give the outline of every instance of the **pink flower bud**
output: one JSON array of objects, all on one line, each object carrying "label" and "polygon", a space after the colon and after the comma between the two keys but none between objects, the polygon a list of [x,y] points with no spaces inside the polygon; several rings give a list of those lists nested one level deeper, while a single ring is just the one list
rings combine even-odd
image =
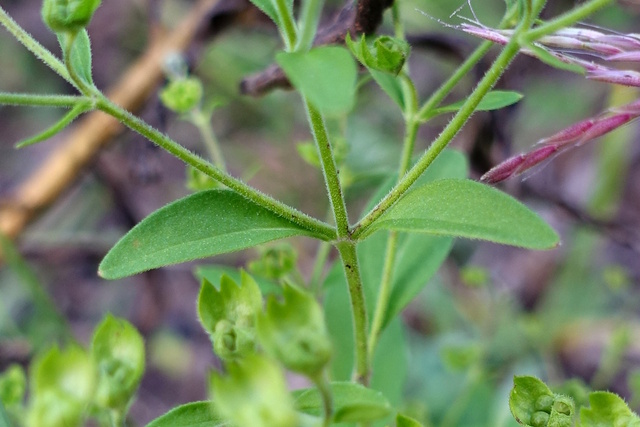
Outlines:
[{"label": "pink flower bud", "polygon": [[577,140],[596,123],[596,119],[590,118],[574,124],[560,131],[553,135],[539,141],[538,144],[542,144],[546,145],[555,144],[560,146],[571,143]]},{"label": "pink flower bud", "polygon": [[599,120],[590,128],[585,131],[578,141],[577,145],[582,145],[590,140],[597,138],[619,127],[628,122],[637,116],[627,113],[623,113],[607,117]]},{"label": "pink flower bud", "polygon": [[640,73],[628,70],[618,70],[611,69],[607,70],[601,70],[593,71],[589,70],[587,78],[594,80],[599,81],[628,86],[640,87]]},{"label": "pink flower bud", "polygon": [[487,28],[474,26],[469,24],[464,23],[459,26],[463,31],[469,34],[483,39],[488,40],[501,45],[506,45],[510,39],[494,30]]},{"label": "pink flower bud", "polygon": [[544,146],[525,154],[525,160],[522,164],[518,169],[517,174],[521,173],[537,165],[547,159],[560,150],[560,146],[556,145],[550,145],[548,146]]},{"label": "pink flower bud", "polygon": [[525,156],[521,154],[510,158],[497,165],[484,174],[480,179],[483,182],[490,184],[494,184],[503,181],[516,174],[516,172],[521,164],[525,162]]},{"label": "pink flower bud", "polygon": [[634,51],[622,52],[617,54],[611,55],[605,58],[608,61],[634,62],[640,62],[640,50],[636,50]]}]

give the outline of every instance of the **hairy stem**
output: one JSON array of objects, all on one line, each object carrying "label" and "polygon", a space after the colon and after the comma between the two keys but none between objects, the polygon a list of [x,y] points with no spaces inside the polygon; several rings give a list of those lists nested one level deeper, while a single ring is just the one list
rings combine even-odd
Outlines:
[{"label": "hairy stem", "polygon": [[210,156],[214,163],[221,171],[226,172],[226,165],[217,139],[212,129],[208,115],[204,114],[201,110],[198,109],[192,113],[191,118],[192,123],[195,125],[199,132]]},{"label": "hairy stem", "polygon": [[528,31],[524,34],[524,38],[529,42],[534,41],[539,38],[557,31],[561,29],[572,25],[581,20],[586,18],[600,9],[613,3],[615,0],[592,0],[563,14],[548,22]]},{"label": "hairy stem", "polygon": [[0,92],[0,105],[30,106],[49,107],[73,107],[80,103],[92,102],[90,98],[82,96],[52,95],[12,93]]},{"label": "hairy stem", "polygon": [[[383,323],[386,317],[393,284],[392,280],[395,264],[397,248],[398,234],[395,230],[388,233],[388,238],[385,253],[383,271],[377,298],[376,306],[370,332],[369,331],[368,347],[369,357],[373,359],[378,339],[382,330]],[[419,127],[419,123],[416,119],[417,107],[417,99],[415,87],[407,75],[403,82],[403,86],[404,98],[408,100],[405,112],[405,136],[403,146],[403,152],[398,170],[398,179],[400,179],[407,171],[411,165],[411,160]]]},{"label": "hairy stem", "polygon": [[209,176],[248,199],[261,206],[281,216],[286,218],[315,233],[321,240],[331,240],[336,238],[336,232],[334,228],[319,220],[311,217],[294,208],[274,199],[226,173],[217,168],[213,165],[180,145],[167,136],[132,114],[111,102],[106,97],[100,97],[97,103],[97,108],[115,118],[126,126],[140,134],[164,149],[171,154]]},{"label": "hairy stem", "polygon": [[367,313],[363,286],[361,278],[356,250],[356,242],[350,241],[342,241],[337,244],[337,248],[340,254],[347,280],[352,312],[354,330],[355,348],[355,353],[354,380],[361,384],[368,385],[370,373],[370,361],[367,349]]},{"label": "hairy stem", "polygon": [[69,74],[63,62],[46,49],[12,19],[0,5],[0,24],[6,28],[15,38],[46,65],[54,71],[69,83],[77,87],[75,83]]}]

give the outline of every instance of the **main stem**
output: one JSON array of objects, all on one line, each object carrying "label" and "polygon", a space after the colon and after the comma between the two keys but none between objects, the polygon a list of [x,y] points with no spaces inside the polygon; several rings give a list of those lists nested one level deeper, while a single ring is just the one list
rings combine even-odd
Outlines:
[{"label": "main stem", "polygon": [[347,211],[332,150],[324,120],[320,112],[307,100],[303,97],[308,116],[309,122],[319,155],[337,229],[338,240],[336,245],[341,257],[349,291],[353,319],[356,360],[354,372],[355,380],[363,384],[368,384],[370,370],[367,346],[367,314],[364,293],[356,250],[356,242],[351,240]]}]

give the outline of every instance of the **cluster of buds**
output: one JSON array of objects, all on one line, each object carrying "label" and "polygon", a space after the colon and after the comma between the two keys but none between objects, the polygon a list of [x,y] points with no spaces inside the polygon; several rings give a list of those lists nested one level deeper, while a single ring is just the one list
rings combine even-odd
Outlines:
[{"label": "cluster of buds", "polygon": [[[601,63],[628,62],[640,62],[640,34],[629,34],[607,33],[589,28],[565,28],[553,34],[542,37],[531,44],[520,49],[522,53],[559,67],[565,67],[584,74],[588,79],[626,86],[640,87],[640,72],[615,68]],[[527,171],[569,148],[578,146],[612,131],[640,117],[640,100],[627,105],[607,110],[599,115],[574,124],[551,136],[538,141],[536,148],[526,153],[511,157],[493,168],[481,177],[481,181],[493,184]],[[498,44],[506,45],[513,35],[513,30],[500,30],[489,28],[472,22],[461,24],[458,28],[467,33]],[[600,59],[599,63],[575,55]]]},{"label": "cluster of buds", "polygon": [[640,117],[640,99],[623,106],[610,109],[599,115],[574,124],[552,135],[537,142],[538,147],[526,153],[512,157],[497,165],[481,177],[481,181],[491,184],[497,183],[527,171],[569,148],[582,145],[587,142],[606,134],[635,119]]},{"label": "cluster of buds", "polygon": [[[605,62],[640,62],[640,34],[609,34],[591,29],[579,28],[565,28],[555,33],[538,39],[529,47],[522,47],[521,53],[544,60],[543,55],[554,58],[561,63],[585,73],[588,79],[628,86],[640,87],[640,72],[632,70],[621,70],[575,56],[579,54],[598,58]],[[507,44],[513,34],[513,30],[498,30],[471,23],[463,23],[458,27],[463,31],[474,36],[503,45]]]}]

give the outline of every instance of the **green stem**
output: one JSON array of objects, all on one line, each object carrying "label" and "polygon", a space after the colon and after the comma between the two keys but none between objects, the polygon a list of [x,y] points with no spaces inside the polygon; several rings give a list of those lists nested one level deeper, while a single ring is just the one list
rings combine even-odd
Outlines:
[{"label": "green stem", "polygon": [[322,240],[332,240],[336,238],[336,230],[327,224],[309,216],[292,207],[285,204],[251,187],[240,180],[220,170],[210,163],[180,145],[167,136],[132,114],[113,103],[102,95],[98,100],[96,107],[100,110],[112,116],[117,120],[161,147],[171,154],[209,176],[248,199],[261,206],[283,217],[287,218],[314,233]]},{"label": "green stem", "polygon": [[368,385],[370,373],[370,365],[367,347],[367,313],[363,286],[360,273],[356,249],[356,243],[352,241],[340,241],[337,245],[343,264],[348,286],[352,311],[355,345],[355,355],[354,380],[364,385]]},{"label": "green stem", "polygon": [[291,11],[286,2],[286,0],[276,0],[276,10],[279,21],[279,25],[285,44],[287,52],[291,52],[296,44],[297,34],[297,30]]},{"label": "green stem", "polygon": [[324,120],[320,112],[307,100],[303,98],[313,136],[318,151],[326,186],[329,196],[332,210],[337,228],[337,234],[338,238],[344,239],[348,237],[349,233],[349,225],[346,207],[332,150]]},{"label": "green stem", "polygon": [[198,109],[193,112],[191,116],[191,120],[198,130],[213,162],[221,171],[226,172],[226,165],[217,139],[214,133],[210,123],[209,117],[200,110]]},{"label": "green stem", "polygon": [[529,42],[534,41],[544,36],[555,32],[563,28],[571,26],[577,22],[586,18],[600,9],[613,3],[615,0],[592,0],[563,14],[548,22],[528,31],[524,35],[524,39]]},{"label": "green stem", "polygon": [[321,373],[318,377],[313,379],[313,383],[314,382],[321,396],[323,403],[323,407],[324,413],[322,427],[329,427],[331,424],[333,413],[333,399],[331,391],[330,384],[326,377],[325,373]]},{"label": "green stem", "polygon": [[519,50],[518,38],[528,27],[524,21],[515,32],[514,36],[499,55],[458,112],[419,160],[382,201],[356,225],[352,233],[352,238],[357,239],[364,235],[372,224],[394,204],[412,185],[458,133],[469,119],[482,99],[491,89],[507,68]]},{"label": "green stem", "polygon": [[317,28],[321,13],[324,4],[324,0],[305,0],[303,3],[303,8],[299,28],[299,37],[294,51],[300,51],[304,52],[309,50],[312,46],[314,38],[317,32]]},{"label": "green stem", "polygon": [[[369,336],[368,345],[369,356],[372,360],[376,347],[378,338],[379,338],[386,316],[393,285],[392,281],[395,263],[397,249],[398,233],[394,231],[388,233],[388,239],[385,254],[383,271],[377,298],[376,306]],[[405,137],[403,145],[403,152],[398,171],[398,181],[406,173],[410,166],[418,130],[420,125],[416,120],[417,100],[413,83],[407,76],[403,83],[404,99],[409,99],[405,113]]]},{"label": "green stem", "polygon": [[0,24],[6,28],[15,38],[46,65],[68,82],[76,87],[75,83],[69,74],[63,62],[53,55],[50,51],[46,49],[12,19],[1,6],[0,9]]},{"label": "green stem", "polygon": [[92,101],[88,97],[80,96],[55,95],[29,94],[0,92],[0,104],[4,105],[27,106],[56,107],[73,107],[80,103]]}]

